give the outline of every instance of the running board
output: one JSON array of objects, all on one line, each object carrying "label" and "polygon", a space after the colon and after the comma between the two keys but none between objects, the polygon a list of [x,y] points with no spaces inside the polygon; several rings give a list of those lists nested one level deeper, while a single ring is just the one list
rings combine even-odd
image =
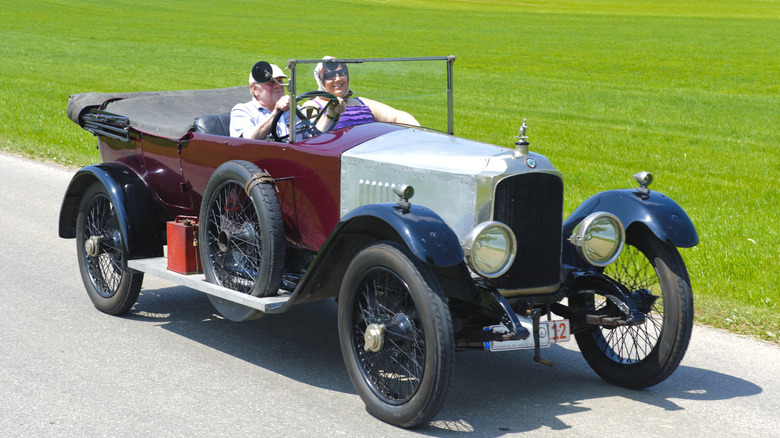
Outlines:
[{"label": "running board", "polygon": [[168,263],[165,257],[128,260],[128,268],[147,273],[174,283],[194,289],[219,298],[261,311],[266,313],[281,307],[289,300],[292,295],[288,292],[280,290],[280,295],[268,297],[256,297],[207,282],[204,274],[180,274],[167,269]]}]

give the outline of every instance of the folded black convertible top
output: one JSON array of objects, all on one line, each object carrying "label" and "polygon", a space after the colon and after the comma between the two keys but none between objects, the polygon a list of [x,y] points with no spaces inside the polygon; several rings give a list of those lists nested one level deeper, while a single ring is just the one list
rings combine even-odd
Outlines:
[{"label": "folded black convertible top", "polygon": [[84,127],[83,115],[94,110],[100,110],[129,119],[129,126],[140,132],[162,137],[178,139],[184,137],[192,130],[194,119],[204,115],[229,113],[234,105],[250,100],[251,96],[247,86],[239,86],[219,89],[114,93],[83,93],[70,95],[67,106],[67,115],[74,122]]}]

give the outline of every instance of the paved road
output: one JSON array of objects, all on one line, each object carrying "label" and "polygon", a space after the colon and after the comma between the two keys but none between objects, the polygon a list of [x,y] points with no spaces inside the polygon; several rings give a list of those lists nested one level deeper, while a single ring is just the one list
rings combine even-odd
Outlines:
[{"label": "paved road", "polygon": [[0,436],[134,437],[249,436],[408,436],[415,435],[481,437],[527,436],[576,437],[631,436],[669,437],[768,437],[780,434],[780,347],[700,326],[695,327],[691,346],[680,368],[668,380],[648,390],[632,391],[605,384],[589,369],[573,343],[549,348],[544,354],[557,364],[553,369],[534,363],[530,352],[491,353],[469,352],[457,354],[455,379],[443,409],[430,426],[411,432],[392,427],[370,417],[348,380],[337,343],[336,306],[332,301],[297,306],[287,313],[236,324],[217,317],[205,295],[147,277],[139,301],[128,317],[110,317],[93,309],[80,280],[73,241],[58,238],[56,226],[61,198],[74,170],[43,164],[0,153]]}]

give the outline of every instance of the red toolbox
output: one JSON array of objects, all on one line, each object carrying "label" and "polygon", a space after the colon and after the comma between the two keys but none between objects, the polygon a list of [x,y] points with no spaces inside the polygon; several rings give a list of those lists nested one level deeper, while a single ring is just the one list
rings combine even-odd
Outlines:
[{"label": "red toolbox", "polygon": [[167,222],[167,246],[168,270],[183,274],[193,274],[202,273],[202,267],[200,263],[197,236],[198,218],[189,216],[177,216],[175,221],[171,221]]}]

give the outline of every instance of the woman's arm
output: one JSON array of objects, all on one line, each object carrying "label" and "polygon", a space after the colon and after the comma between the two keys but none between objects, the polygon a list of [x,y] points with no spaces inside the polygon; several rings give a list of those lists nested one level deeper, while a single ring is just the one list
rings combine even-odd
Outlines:
[{"label": "woman's arm", "polygon": [[396,123],[416,126],[420,126],[419,122],[410,114],[404,111],[398,110],[388,105],[366,98],[361,97],[360,99],[371,111],[375,120],[382,122]]},{"label": "woman's arm", "polygon": [[[346,106],[345,101],[338,97],[338,104],[329,106],[326,114],[323,114],[317,122],[316,127],[320,132],[326,132],[334,127],[337,122],[339,116],[344,110]],[[312,100],[310,100],[302,105],[303,112],[306,114],[305,108],[312,108],[318,111],[313,112],[313,117],[309,120],[313,120],[314,118],[325,104],[326,103],[321,104]]]}]

